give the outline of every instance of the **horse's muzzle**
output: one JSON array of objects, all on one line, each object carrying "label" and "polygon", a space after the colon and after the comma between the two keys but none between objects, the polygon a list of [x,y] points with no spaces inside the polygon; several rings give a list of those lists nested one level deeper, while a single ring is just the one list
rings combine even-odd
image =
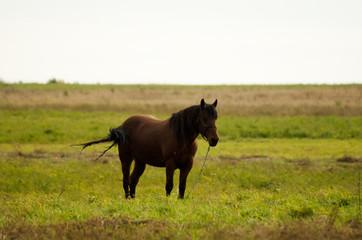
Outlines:
[{"label": "horse's muzzle", "polygon": [[219,140],[219,138],[212,138],[208,140],[209,144],[211,147],[215,147],[217,144]]}]

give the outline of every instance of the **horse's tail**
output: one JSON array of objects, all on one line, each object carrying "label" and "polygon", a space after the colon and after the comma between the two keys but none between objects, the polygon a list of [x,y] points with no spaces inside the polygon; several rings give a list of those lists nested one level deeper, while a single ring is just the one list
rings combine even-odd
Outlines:
[{"label": "horse's tail", "polygon": [[83,146],[83,147],[80,154],[82,154],[82,153],[85,148],[94,144],[96,144],[108,142],[114,142],[95,160],[97,160],[102,156],[109,150],[114,146],[118,144],[119,143],[128,143],[129,140],[128,135],[125,130],[121,127],[117,127],[119,128],[110,128],[108,136],[102,139],[85,143],[77,145],[79,146]]}]

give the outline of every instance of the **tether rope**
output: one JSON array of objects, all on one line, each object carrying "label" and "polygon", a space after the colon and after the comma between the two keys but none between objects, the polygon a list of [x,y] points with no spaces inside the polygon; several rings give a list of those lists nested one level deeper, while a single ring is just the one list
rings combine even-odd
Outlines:
[{"label": "tether rope", "polygon": [[201,174],[205,165],[206,160],[210,149],[210,145],[209,144],[208,148],[205,158],[203,162],[203,164],[201,169],[193,185],[190,190],[186,196],[187,199],[198,181],[200,176],[201,176]]}]

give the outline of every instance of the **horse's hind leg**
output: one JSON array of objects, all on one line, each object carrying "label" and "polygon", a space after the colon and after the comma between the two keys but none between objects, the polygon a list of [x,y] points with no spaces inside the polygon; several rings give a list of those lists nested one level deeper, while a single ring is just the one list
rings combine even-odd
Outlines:
[{"label": "horse's hind leg", "polygon": [[120,150],[119,153],[120,160],[122,164],[123,182],[123,186],[125,194],[125,197],[126,199],[130,197],[130,193],[129,189],[130,183],[130,169],[133,159],[132,154],[130,153],[126,153]]},{"label": "horse's hind leg", "polygon": [[146,165],[146,164],[136,160],[135,161],[135,166],[132,173],[130,177],[130,194],[131,198],[135,198],[135,192],[136,186],[138,183],[140,177],[143,173],[145,169]]}]

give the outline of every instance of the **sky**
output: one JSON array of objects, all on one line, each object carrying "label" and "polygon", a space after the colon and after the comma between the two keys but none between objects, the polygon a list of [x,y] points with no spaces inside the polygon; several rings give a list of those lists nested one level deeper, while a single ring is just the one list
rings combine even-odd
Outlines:
[{"label": "sky", "polygon": [[0,0],[0,80],[7,82],[32,82],[45,83],[54,78],[62,80],[68,83],[159,84],[326,84],[362,83],[362,0],[255,0],[251,1],[235,0],[191,0],[176,1],[170,0],[98,0]]}]

